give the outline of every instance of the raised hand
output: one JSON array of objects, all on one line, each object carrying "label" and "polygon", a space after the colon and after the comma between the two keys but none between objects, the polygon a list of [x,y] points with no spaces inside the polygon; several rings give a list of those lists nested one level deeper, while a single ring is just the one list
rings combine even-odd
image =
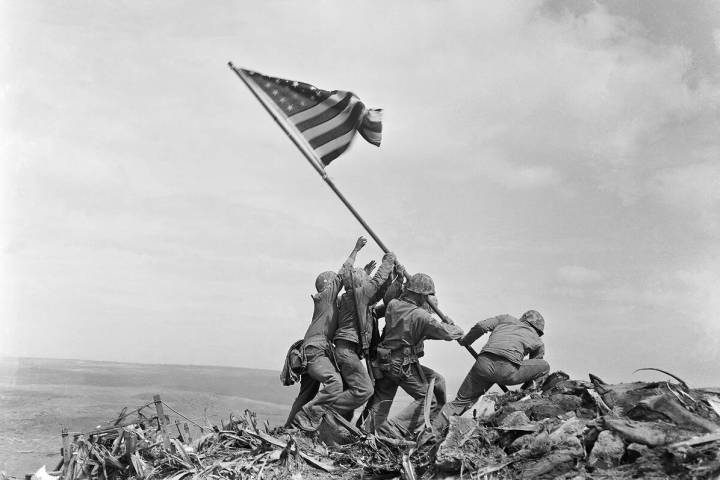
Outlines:
[{"label": "raised hand", "polygon": [[355,246],[355,251],[359,251],[360,250],[367,244],[367,240],[364,236],[360,236],[357,240]]}]

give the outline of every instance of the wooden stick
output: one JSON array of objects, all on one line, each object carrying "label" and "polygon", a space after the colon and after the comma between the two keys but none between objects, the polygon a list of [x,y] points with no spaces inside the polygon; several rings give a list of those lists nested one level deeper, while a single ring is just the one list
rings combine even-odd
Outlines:
[{"label": "wooden stick", "polygon": [[691,439],[674,443],[668,446],[670,448],[675,448],[687,446],[692,446],[716,441],[720,441],[720,433],[712,433],[697,437]]},{"label": "wooden stick", "polygon": [[61,430],[62,446],[63,468],[61,478],[65,477],[71,457],[71,450],[68,432],[67,428],[63,426]]},{"label": "wooden stick", "polygon": [[365,432],[348,421],[338,412],[330,408],[328,411],[338,423],[351,433],[364,440],[368,436]]},{"label": "wooden stick", "polygon": [[[258,431],[257,433],[246,429],[238,429],[242,432],[254,437],[262,440],[270,444],[280,448],[285,448],[287,444],[271,436]],[[335,466],[324,464],[315,458],[305,453],[298,448],[298,454],[310,464],[327,472],[335,471]]]},{"label": "wooden stick", "polygon": [[423,413],[425,425],[425,429],[430,430],[428,431],[433,432],[432,425],[430,420],[430,416],[432,404],[434,397],[434,387],[436,382],[436,378],[437,377],[433,376],[430,381],[427,389],[426,396],[424,400]]},{"label": "wooden stick", "polygon": [[157,413],[159,427],[163,436],[163,446],[166,451],[170,451],[170,441],[169,437],[165,423],[165,417],[161,399],[160,395],[156,394],[153,398],[155,405]]}]

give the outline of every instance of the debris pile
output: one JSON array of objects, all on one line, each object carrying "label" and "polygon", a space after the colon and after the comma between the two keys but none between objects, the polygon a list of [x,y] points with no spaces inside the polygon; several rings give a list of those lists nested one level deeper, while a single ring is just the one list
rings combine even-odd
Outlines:
[{"label": "debris pile", "polygon": [[86,434],[73,435],[63,453],[63,460],[54,473],[64,480],[97,479],[156,479],[179,480],[186,478],[270,479],[277,478],[484,478],[716,478],[720,473],[720,395],[716,392],[691,389],[683,382],[637,382],[611,385],[590,374],[590,381],[571,380],[564,372],[554,372],[535,389],[484,395],[469,416],[451,418],[447,436],[426,432],[414,439],[400,439],[368,434],[339,417],[329,416],[318,433],[311,435],[292,429],[259,425],[253,413],[246,411],[242,418],[233,417],[219,426],[198,427],[204,432],[196,439],[190,438],[189,429],[170,424],[161,409],[153,416],[145,416],[139,410],[131,420],[125,412],[111,426]]},{"label": "debris pile", "polygon": [[547,377],[539,389],[485,397],[479,403],[484,414],[475,419],[459,417],[451,418],[449,433],[439,447],[435,464],[439,470],[451,473],[475,471],[479,475],[498,472],[500,478],[605,478],[714,478],[720,474],[720,398],[716,393],[689,389],[685,383],[653,382],[640,382],[611,385],[590,374],[590,382],[572,380],[562,372],[555,372]]}]

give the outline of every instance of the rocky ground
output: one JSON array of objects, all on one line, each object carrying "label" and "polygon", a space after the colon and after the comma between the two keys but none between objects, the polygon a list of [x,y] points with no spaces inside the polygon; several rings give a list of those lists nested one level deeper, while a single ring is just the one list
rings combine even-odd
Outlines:
[{"label": "rocky ground", "polygon": [[447,435],[428,430],[413,440],[392,439],[363,432],[337,418],[328,418],[317,434],[312,434],[261,425],[249,410],[240,418],[232,417],[216,426],[203,426],[203,433],[195,438],[169,415],[165,435],[152,411],[125,413],[103,429],[73,438],[66,458],[50,476],[62,475],[65,480],[89,478],[109,479],[256,478],[470,478],[521,479],[564,478],[568,479],[633,478],[720,478],[720,394],[716,391],[691,389],[683,382],[639,382],[609,385],[591,374],[588,381],[573,380],[561,372],[553,373],[534,389],[484,396],[469,415],[452,418]]}]

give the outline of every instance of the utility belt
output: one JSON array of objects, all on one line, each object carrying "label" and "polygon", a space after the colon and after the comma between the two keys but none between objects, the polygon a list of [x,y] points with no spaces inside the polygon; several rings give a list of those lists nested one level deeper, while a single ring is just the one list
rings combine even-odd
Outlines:
[{"label": "utility belt", "polygon": [[335,348],[337,349],[341,348],[346,349],[352,351],[361,357],[363,352],[358,342],[343,339],[339,339],[335,341]]},{"label": "utility belt", "polygon": [[339,372],[339,368],[335,357],[334,346],[329,342],[325,345],[310,345],[304,346],[301,344],[296,347],[290,349],[288,353],[287,359],[290,369],[298,378],[307,372],[308,364],[320,356],[327,356]]},{"label": "utility belt", "polygon": [[410,369],[413,365],[417,365],[421,378],[425,377],[419,364],[419,358],[424,355],[424,350],[422,344],[414,346],[404,346],[399,348],[393,349],[378,347],[376,356],[372,363],[374,373],[376,378],[382,378],[390,373],[394,364],[400,366],[401,371]]}]

